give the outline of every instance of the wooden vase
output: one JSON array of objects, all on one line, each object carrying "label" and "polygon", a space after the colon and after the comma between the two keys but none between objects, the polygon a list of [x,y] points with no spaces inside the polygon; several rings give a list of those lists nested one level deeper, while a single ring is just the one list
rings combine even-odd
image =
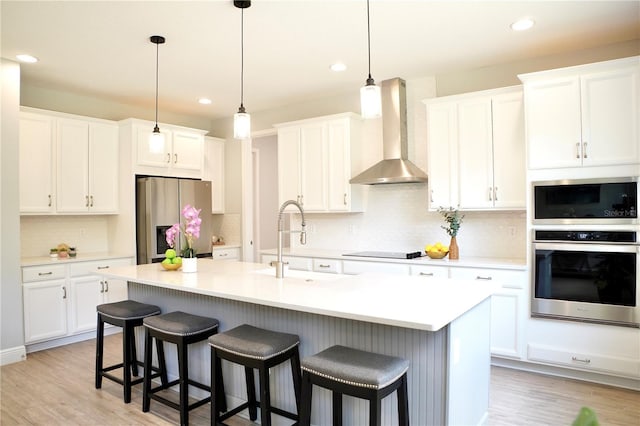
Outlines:
[{"label": "wooden vase", "polygon": [[449,259],[451,260],[455,260],[459,259],[459,249],[456,238],[455,236],[452,236],[451,239],[449,246]]}]

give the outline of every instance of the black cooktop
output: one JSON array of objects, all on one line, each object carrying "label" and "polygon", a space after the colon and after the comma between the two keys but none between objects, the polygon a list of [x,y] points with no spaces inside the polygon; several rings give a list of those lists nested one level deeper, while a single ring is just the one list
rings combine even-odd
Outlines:
[{"label": "black cooktop", "polygon": [[411,259],[421,257],[422,253],[418,251],[414,252],[395,252],[373,251],[361,251],[363,252],[346,253],[342,255],[346,256],[369,257],[383,258],[400,259]]}]

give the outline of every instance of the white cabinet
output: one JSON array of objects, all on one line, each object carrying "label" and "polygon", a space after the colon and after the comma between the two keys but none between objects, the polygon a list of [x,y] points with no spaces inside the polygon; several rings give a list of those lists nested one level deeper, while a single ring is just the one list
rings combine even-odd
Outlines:
[{"label": "white cabinet", "polygon": [[19,122],[19,181],[20,213],[53,213],[55,209],[55,196],[54,192],[55,186],[54,174],[55,166],[53,123],[52,117],[35,113],[21,112]]},{"label": "white cabinet", "polygon": [[527,354],[527,359],[532,362],[564,367],[576,370],[606,374],[637,379],[640,378],[640,329],[598,324],[579,323],[575,322],[546,319],[530,319],[527,333],[528,337]]},{"label": "white cabinet", "polygon": [[410,275],[410,266],[406,264],[396,263],[373,262],[363,261],[345,261],[343,263],[343,273],[346,274],[355,275],[365,273],[378,273],[387,274],[406,275]]},{"label": "white cabinet", "polygon": [[300,202],[307,212],[337,212],[362,211],[362,187],[349,184],[352,173],[352,167],[355,160],[352,153],[358,149],[360,142],[360,120],[353,114],[338,115],[276,125],[278,129],[278,166],[279,200],[280,204],[290,199]]},{"label": "white cabinet", "polygon": [[57,213],[85,213],[89,212],[106,214],[118,212],[118,185],[119,173],[118,160],[119,156],[118,143],[118,129],[116,123],[106,123],[64,118],[56,121],[57,162],[56,209]]},{"label": "white cabinet", "polygon": [[104,120],[28,108],[22,108],[20,122],[20,213],[29,214],[38,213],[42,214],[73,213],[113,214],[118,212],[119,163],[118,148],[118,131],[115,123]]},{"label": "white cabinet", "polygon": [[203,174],[203,180],[211,181],[212,199],[212,214],[221,214],[225,213],[225,159],[225,140],[211,137],[204,137],[206,158]]},{"label": "white cabinet", "polygon": [[26,268],[22,268],[24,316],[25,343],[30,343],[60,337],[67,334],[67,322],[68,290],[65,278],[66,273],[64,265],[48,265]]},{"label": "white cabinet", "polygon": [[487,209],[524,209],[526,204],[524,121],[521,87],[506,88],[433,99],[427,101],[428,148],[430,196],[429,208],[433,210],[439,207],[458,205],[460,209],[472,210]]},{"label": "white cabinet", "polygon": [[136,119],[128,119],[120,122],[120,136],[125,142],[125,146],[131,144],[134,161],[134,173],[147,175],[192,178],[202,179],[204,163],[204,135],[206,131],[159,123],[160,132],[165,136],[164,152],[158,153],[149,151],[149,137],[155,127],[155,123]]},{"label": "white cabinet", "polygon": [[450,269],[450,277],[458,279],[484,280],[500,283],[501,287],[492,297],[491,306],[491,352],[492,356],[520,359],[524,357],[524,345],[525,321],[528,316],[527,281],[526,271],[514,271],[495,269],[455,267]]},{"label": "white cabinet", "polygon": [[[289,269],[296,270],[309,271],[313,271],[313,259],[304,257],[283,256],[283,261],[288,265]],[[271,265],[272,262],[277,260],[277,255],[262,255],[261,262],[267,265]]]},{"label": "white cabinet", "polygon": [[342,273],[342,261],[336,259],[314,258],[313,261],[313,271],[318,272],[331,273],[338,274]]},{"label": "white cabinet", "polygon": [[526,121],[527,125],[528,165],[530,169],[536,169],[635,164],[640,163],[639,121],[640,107],[640,56],[524,75],[519,77],[524,83]]},{"label": "white cabinet", "polygon": [[90,261],[72,262],[61,264],[26,266],[22,268],[24,306],[25,343],[32,344],[76,335],[96,329],[96,308],[98,304],[118,301],[127,299],[127,281],[106,279],[96,274],[100,269],[133,264],[132,258],[116,258]]},{"label": "white cabinet", "polygon": [[212,256],[214,260],[240,260],[240,247],[220,248],[216,248],[215,245],[212,251]]},{"label": "white cabinet", "polygon": [[420,276],[438,278],[449,278],[449,268],[446,266],[417,265],[410,265],[410,271],[411,275],[415,275]]}]

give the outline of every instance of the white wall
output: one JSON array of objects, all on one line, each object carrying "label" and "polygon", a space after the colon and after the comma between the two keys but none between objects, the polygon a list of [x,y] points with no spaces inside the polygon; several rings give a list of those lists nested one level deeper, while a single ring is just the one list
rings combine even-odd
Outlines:
[{"label": "white wall", "polygon": [[259,172],[258,179],[260,196],[257,221],[259,222],[259,242],[261,247],[268,248],[272,248],[277,246],[277,221],[279,208],[277,163],[278,165],[277,150],[277,137],[276,135],[253,139],[252,144],[253,148],[259,151]]},{"label": "white wall", "polygon": [[20,79],[20,68],[17,63],[3,59],[0,62],[1,79],[0,84],[0,134],[1,138],[0,149],[0,197],[1,201],[0,212],[0,278],[0,364],[18,361],[24,352],[24,343],[22,290],[20,275],[20,236],[18,174],[19,151],[18,147]]}]

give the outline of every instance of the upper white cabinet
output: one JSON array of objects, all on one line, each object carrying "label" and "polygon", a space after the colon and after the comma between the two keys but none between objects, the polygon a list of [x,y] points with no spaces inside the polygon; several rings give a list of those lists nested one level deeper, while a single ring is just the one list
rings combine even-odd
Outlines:
[{"label": "upper white cabinet", "polygon": [[20,211],[24,214],[40,213],[53,214],[79,214],[83,213],[104,214],[118,213],[119,162],[118,135],[117,125],[113,122],[98,119],[24,108],[20,120]]},{"label": "upper white cabinet", "polygon": [[457,205],[462,209],[474,210],[483,209],[525,209],[525,152],[522,92],[520,87],[506,88],[433,99],[427,101],[428,149],[430,196],[430,209]]},{"label": "upper white cabinet", "polygon": [[360,119],[353,114],[342,114],[276,125],[278,129],[278,166],[279,198],[280,204],[290,199],[300,202],[305,210],[311,212],[338,212],[361,211],[362,205],[361,201],[363,188],[349,184],[353,169],[354,159],[353,153],[360,147]]},{"label": "upper white cabinet", "polygon": [[528,164],[530,169],[560,168],[590,166],[610,166],[640,163],[639,116],[640,80],[640,57],[628,58],[529,74],[519,76],[524,84],[528,150]]},{"label": "upper white cabinet", "polygon": [[225,148],[225,140],[211,137],[204,138],[206,156],[203,174],[203,180],[211,181],[212,198],[212,213],[217,214],[221,214],[225,213],[225,170],[224,166]]},{"label": "upper white cabinet", "polygon": [[134,173],[147,175],[194,178],[202,178],[204,162],[204,135],[206,131],[159,123],[160,132],[165,136],[164,152],[156,153],[149,151],[149,137],[153,130],[155,123],[136,119],[128,119],[121,122],[121,138],[131,139],[134,159]]},{"label": "upper white cabinet", "polygon": [[57,160],[56,210],[60,213],[116,213],[118,209],[118,127],[114,122],[108,124],[83,120],[69,119],[59,119],[56,124]]},{"label": "upper white cabinet", "polygon": [[20,115],[19,130],[19,185],[20,213],[53,213],[55,209],[55,153],[54,135],[53,130],[54,126],[52,117],[45,115],[22,111]]}]

